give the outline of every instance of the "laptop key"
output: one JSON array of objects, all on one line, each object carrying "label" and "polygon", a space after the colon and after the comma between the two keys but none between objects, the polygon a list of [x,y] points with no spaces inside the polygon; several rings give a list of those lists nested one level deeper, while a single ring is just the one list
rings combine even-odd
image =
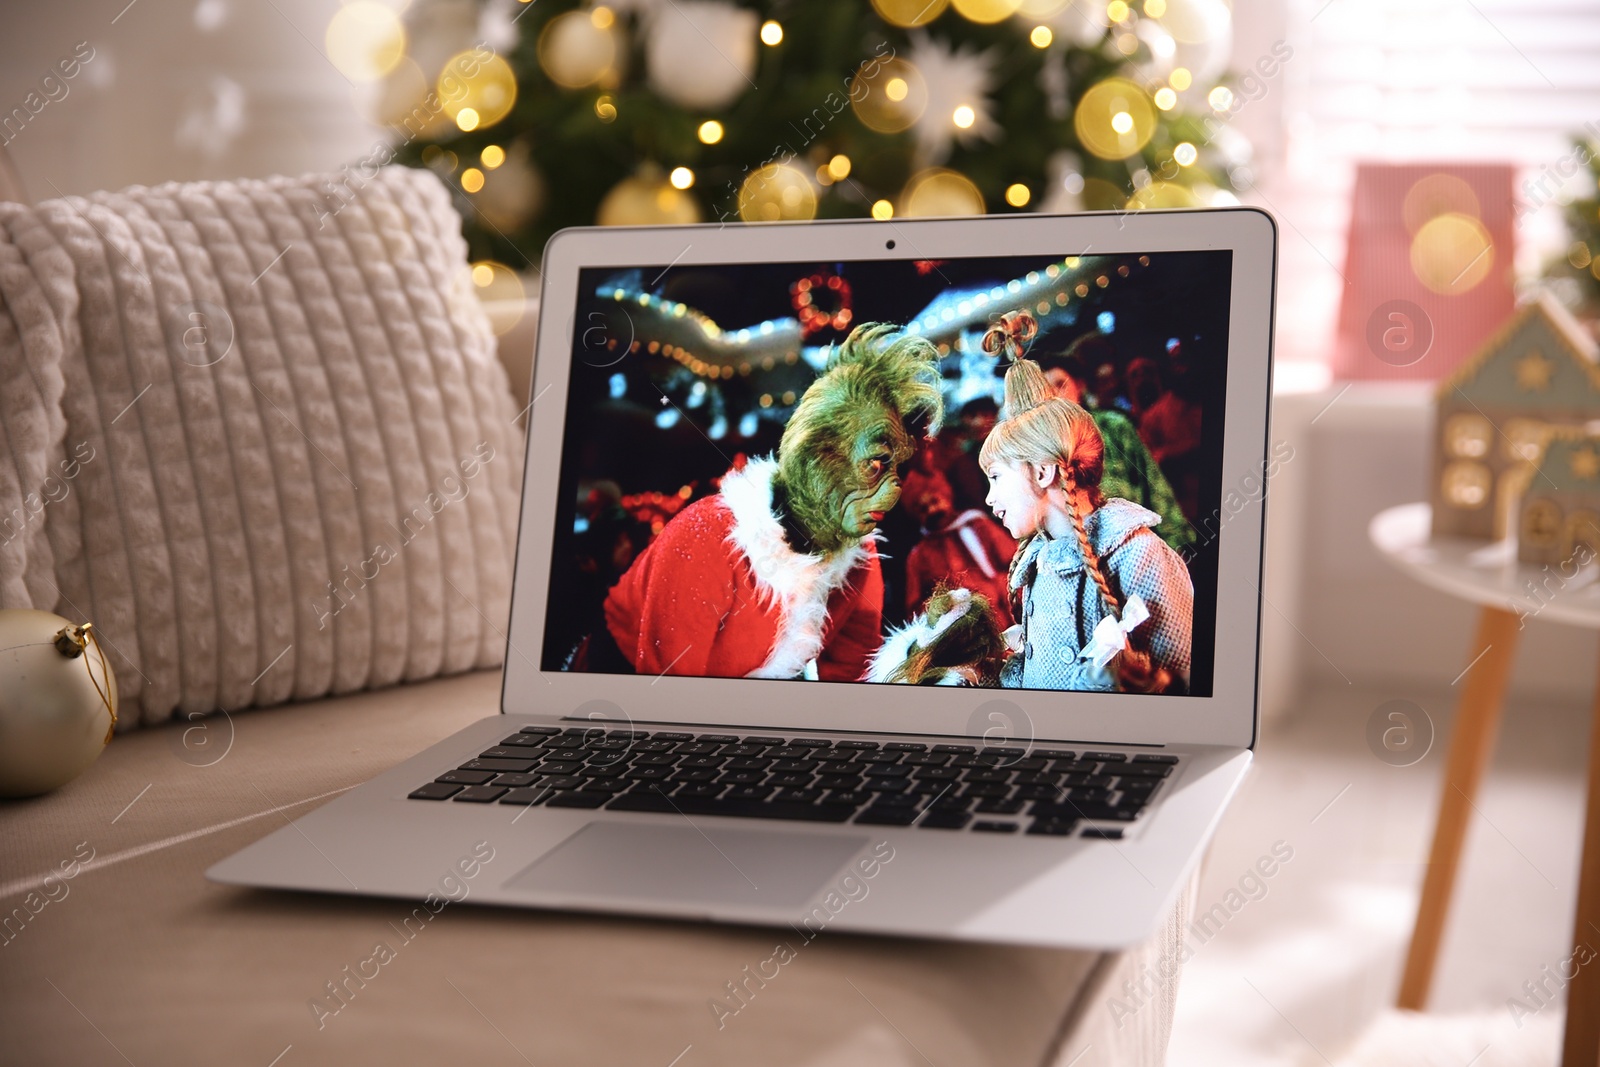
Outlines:
[{"label": "laptop key", "polygon": [[553,790],[575,790],[586,780],[581,775],[560,775],[541,778],[539,785],[543,788]]},{"label": "laptop key", "polygon": [[513,788],[500,798],[500,803],[505,804],[529,806],[537,805],[554,794],[551,790],[540,788]]},{"label": "laptop key", "polygon": [[612,794],[603,792],[584,791],[560,792],[545,803],[548,808],[571,808],[592,809],[601,807],[612,798]]},{"label": "laptop key", "polygon": [[925,752],[928,748],[926,744],[909,742],[887,742],[881,746],[883,752]]},{"label": "laptop key", "polygon": [[1101,762],[1126,762],[1127,758],[1126,754],[1113,752],[1095,751],[1087,751],[1083,753],[1083,760],[1091,760]]},{"label": "laptop key", "polygon": [[880,747],[878,742],[849,740],[836,742],[832,747],[836,751],[877,751]]},{"label": "laptop key", "polygon": [[734,785],[725,795],[728,799],[741,800],[762,800],[769,796],[774,790],[772,786],[761,784],[746,784],[742,785]]},{"label": "laptop key", "polygon": [[462,789],[461,785],[438,782],[430,782],[408,793],[408,798],[412,799],[435,800],[443,800],[448,799]]},{"label": "laptop key", "polygon": [[468,786],[454,796],[453,800],[457,802],[484,803],[492,803],[506,793],[507,789],[502,786]]},{"label": "laptop key", "polygon": [[696,736],[696,741],[706,743],[721,745],[738,744],[741,739],[735,735],[712,734],[702,734]]},{"label": "laptop key", "polygon": [[826,799],[826,803],[839,804],[847,804],[853,807],[860,807],[873,799],[873,794],[863,791],[834,789],[829,792]]},{"label": "laptop key", "polygon": [[977,804],[976,811],[980,813],[991,814],[1016,814],[1022,811],[1025,802],[1020,799],[984,799]]},{"label": "laptop key", "polygon": [[727,787],[723,784],[712,782],[698,782],[684,785],[674,795],[679,798],[692,798],[697,799],[714,798],[721,794]]},{"label": "laptop key", "polygon": [[475,770],[495,772],[524,773],[533,769],[537,761],[528,759],[486,759],[480,758],[464,762],[459,769],[464,770]]},{"label": "laptop key", "polygon": [[[538,775],[532,773],[520,774],[513,773],[509,774],[502,774],[494,778],[493,785],[509,788],[524,788],[534,785],[538,779]],[[459,773],[484,773],[482,772],[455,772]]]},{"label": "laptop key", "polygon": [[1171,765],[1179,762],[1179,757],[1166,754],[1138,754],[1133,757],[1133,763],[1158,764]]},{"label": "laptop key", "polygon": [[892,793],[905,791],[908,786],[908,780],[900,778],[871,778],[862,783],[862,788],[870,792]]},{"label": "laptop key", "polygon": [[534,725],[529,725],[521,728],[521,733],[527,734],[550,736],[561,734],[561,729],[552,726]]},{"label": "laptop key", "polygon": [[975,746],[969,745],[947,744],[937,744],[932,747],[932,752],[937,753],[964,754],[974,754],[977,750]]},{"label": "laptop key", "polygon": [[480,785],[490,781],[495,777],[494,773],[489,771],[474,771],[452,770],[440,775],[434,780],[439,783],[452,784],[465,786],[474,785]]},{"label": "laptop key", "polygon": [[620,778],[602,777],[595,777],[588,780],[581,790],[589,792],[620,793],[631,787],[632,783],[628,780]]},{"label": "laptop key", "polygon": [[1026,832],[1031,835],[1058,836],[1072,836],[1077,826],[1077,821],[1070,819],[1051,819],[1035,818]]},{"label": "laptop key", "polygon": [[491,759],[525,759],[530,758],[530,754],[520,747],[502,745],[489,748],[480,753],[480,758]]},{"label": "laptop key", "polygon": [[936,809],[925,815],[919,825],[926,828],[959,830],[965,827],[971,820],[971,816],[967,813],[955,810]]},{"label": "laptop key", "polygon": [[685,783],[703,783],[714,782],[719,776],[719,771],[711,768],[690,768],[678,770],[667,780]]},{"label": "laptop key", "polygon": [[780,788],[772,798],[772,802],[789,802],[801,804],[809,804],[817,802],[822,797],[824,790],[817,788]]},{"label": "laptop key", "polygon": [[979,821],[973,823],[971,829],[975,832],[1010,833],[1016,833],[1019,828],[1018,824],[1009,822],[989,821]]},{"label": "laptop key", "polygon": [[855,824],[898,826],[910,826],[920,814],[915,808],[884,808],[873,804],[855,817]]},{"label": "laptop key", "polygon": [[766,784],[782,787],[795,788],[810,786],[813,778],[812,774],[801,772],[803,773],[784,773],[774,774],[766,779]]},{"label": "laptop key", "polygon": [[534,747],[543,744],[543,738],[537,735],[520,732],[509,737],[502,739],[499,744],[503,746],[526,747]]},{"label": "laptop key", "polygon": [[841,823],[847,821],[856,810],[851,806],[840,804],[796,804],[739,798],[664,797],[638,793],[629,793],[618,797],[606,806],[608,811],[653,812],[694,816],[719,816]]}]

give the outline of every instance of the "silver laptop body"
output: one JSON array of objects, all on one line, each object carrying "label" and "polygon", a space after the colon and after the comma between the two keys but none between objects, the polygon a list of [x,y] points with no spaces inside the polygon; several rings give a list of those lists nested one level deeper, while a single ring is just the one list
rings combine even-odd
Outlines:
[{"label": "silver laptop body", "polygon": [[[562,231],[546,246],[519,540],[500,713],[478,722],[213,866],[207,877],[227,884],[420,899],[465,899],[475,903],[1082,948],[1121,948],[1147,938],[1185,885],[1249,765],[1259,726],[1258,661],[1277,228],[1263,211],[1230,210]],[[861,648],[830,615],[816,656],[779,674],[777,643],[755,672],[739,657],[791,624],[787,608],[696,634],[696,610],[660,604],[748,578],[717,568],[755,567],[733,535],[674,541],[663,530],[735,507],[733,475],[755,472],[855,324],[884,320],[936,350],[947,426],[977,426],[1001,379],[982,338],[1020,311],[1038,327],[1027,352],[1091,331],[1111,340],[1113,372],[1141,359],[1183,376],[1183,397],[1165,406],[1199,427],[1199,445],[1171,467],[1192,535],[1182,550],[1194,597],[1185,668],[1161,693],[1015,687],[981,671],[936,671],[943,684],[875,684],[855,679]],[[937,621],[906,601],[911,554],[928,536],[913,520],[876,513],[872,540],[885,593],[827,602],[882,610],[869,641],[940,651]],[[650,553],[616,528],[678,547],[630,578]],[[610,538],[598,561],[585,539],[603,526]],[[685,646],[675,664],[651,659],[674,640]],[[1020,657],[1029,630],[1001,635]]]}]

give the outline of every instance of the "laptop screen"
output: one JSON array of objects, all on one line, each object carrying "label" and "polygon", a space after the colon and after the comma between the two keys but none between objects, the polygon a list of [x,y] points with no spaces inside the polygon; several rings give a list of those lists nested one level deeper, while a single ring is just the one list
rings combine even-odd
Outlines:
[{"label": "laptop screen", "polygon": [[1211,696],[1214,683],[1219,538],[1226,536],[1221,467],[1232,256],[1228,250],[1135,254],[584,268],[579,279],[543,655],[544,670]]}]

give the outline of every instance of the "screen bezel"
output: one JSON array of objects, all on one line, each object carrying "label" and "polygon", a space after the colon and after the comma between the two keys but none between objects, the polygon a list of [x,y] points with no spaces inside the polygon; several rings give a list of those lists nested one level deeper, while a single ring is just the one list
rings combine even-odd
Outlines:
[{"label": "screen bezel", "polygon": [[560,478],[558,459],[562,448],[580,269],[659,264],[725,265],[771,261],[778,246],[784,260],[932,259],[1004,255],[1106,255],[1225,249],[1232,251],[1222,476],[1224,494],[1249,477],[1261,482],[1267,458],[1277,226],[1265,212],[1250,207],[1211,210],[678,227],[568,229],[557,233],[546,246],[531,389],[522,503],[501,710],[524,714],[572,714],[587,705],[637,721],[714,725],[978,736],[1009,718],[1016,733],[1030,738],[1103,743],[1179,743],[1253,746],[1259,722],[1258,667],[1265,502],[1230,515],[1218,537],[1217,630],[1211,697],[930,687],[714,678],[652,677],[540,670]]}]

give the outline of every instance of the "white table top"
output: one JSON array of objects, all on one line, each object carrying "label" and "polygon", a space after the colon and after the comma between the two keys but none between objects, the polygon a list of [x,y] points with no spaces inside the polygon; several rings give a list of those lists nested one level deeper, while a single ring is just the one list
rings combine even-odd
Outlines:
[{"label": "white table top", "polygon": [[1389,508],[1373,518],[1368,529],[1373,545],[1401,570],[1426,585],[1471,602],[1565,624],[1600,629],[1600,564],[1593,563],[1581,569],[1518,563],[1514,541],[1488,543],[1462,539],[1431,539],[1431,507],[1425,502]]}]

